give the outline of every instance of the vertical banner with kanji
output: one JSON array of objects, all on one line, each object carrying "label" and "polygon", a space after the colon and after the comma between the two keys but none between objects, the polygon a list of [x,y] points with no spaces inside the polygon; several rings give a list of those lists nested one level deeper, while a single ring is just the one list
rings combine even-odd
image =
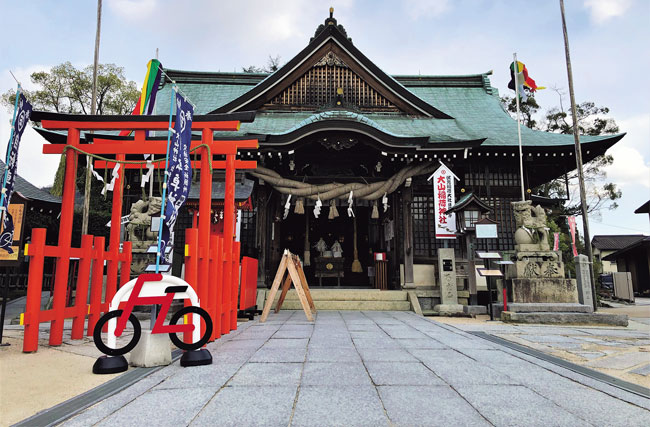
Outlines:
[{"label": "vertical banner with kanji", "polygon": [[191,186],[192,174],[190,159],[191,131],[193,115],[193,106],[177,93],[176,98],[176,116],[173,134],[169,154],[169,161],[167,169],[167,197],[165,205],[163,227],[161,237],[161,255],[168,264],[169,260],[165,250],[170,240],[179,210],[186,200]]},{"label": "vertical banner with kanji", "polygon": [[13,126],[12,135],[8,145],[7,152],[5,170],[2,176],[3,181],[2,194],[2,204],[0,207],[0,211],[4,211],[2,233],[0,236],[0,248],[6,250],[9,254],[13,253],[12,245],[14,238],[14,225],[12,216],[8,209],[16,180],[18,153],[21,137],[26,127],[32,111],[32,106],[26,99],[22,93],[18,93],[18,98],[16,104],[15,118]]},{"label": "vertical banner with kanji", "polygon": [[454,179],[458,179],[448,167],[441,163],[441,165],[429,179],[433,178],[434,210],[436,233],[435,237],[438,239],[456,239],[456,221],[454,213],[448,214],[444,213],[455,205],[454,189]]},{"label": "vertical banner with kanji", "polygon": [[560,234],[559,232],[554,232],[554,238],[553,251],[557,251],[559,250]]},{"label": "vertical banner with kanji", "polygon": [[576,218],[573,216],[567,216],[567,221],[570,231],[572,242],[572,248],[574,257],[578,255],[578,252],[576,246]]}]

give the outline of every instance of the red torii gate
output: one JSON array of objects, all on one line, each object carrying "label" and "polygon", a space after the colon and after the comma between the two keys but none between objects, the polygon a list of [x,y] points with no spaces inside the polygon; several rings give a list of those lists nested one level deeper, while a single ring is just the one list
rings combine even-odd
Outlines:
[{"label": "red torii gate", "polygon": [[[82,339],[85,314],[89,313],[87,333],[91,336],[95,324],[117,290],[118,268],[122,263],[122,284],[129,280],[130,244],[125,244],[123,252],[129,252],[126,257],[119,253],[120,227],[112,226],[120,223],[123,196],[122,183],[125,168],[140,167],[122,163],[114,186],[109,247],[106,257],[108,261],[105,298],[101,304],[102,282],[100,275],[97,288],[96,274],[93,270],[93,285],[91,291],[91,304],[87,308],[88,282],[91,258],[98,262],[104,253],[103,238],[97,238],[101,244],[92,249],[92,236],[82,236],[82,248],[71,248],[71,243],[78,154],[114,155],[117,162],[125,161],[127,154],[166,154],[167,141],[147,139],[146,132],[156,130],[168,131],[170,116],[119,116],[73,115],[35,111],[31,117],[32,121],[39,122],[45,130],[67,130],[66,144],[44,144],[43,154],[67,154],[58,242],[57,247],[44,246],[45,229],[34,229],[32,243],[25,253],[31,256],[27,299],[24,320],[25,330],[23,352],[32,352],[38,349],[38,323],[51,320],[49,344],[54,346],[62,344],[63,324],[66,317],[74,317],[72,339]],[[214,140],[214,131],[238,131],[241,122],[253,122],[254,112],[200,115],[193,116],[192,130],[201,130],[201,140],[193,140],[190,149],[200,151],[201,162],[192,162],[192,166],[201,168],[198,230],[189,230],[185,253],[195,268],[186,269],[186,280],[196,290],[203,305],[207,305],[215,326],[213,339],[236,328],[237,279],[234,266],[238,266],[238,248],[234,241],[235,225],[235,169],[254,169],[257,162],[236,160],[238,149],[258,149],[258,140]],[[224,236],[220,255],[223,265],[219,265],[219,277],[210,274],[211,255],[216,255],[216,248],[211,248],[210,221],[212,186],[212,172],[214,168],[225,169]],[[40,312],[43,261],[45,256],[57,257],[54,284],[53,309]],[[65,299],[70,257],[74,255],[84,256],[84,268],[80,266],[75,307],[65,307]],[[127,130],[134,131],[134,138],[116,140],[95,136],[92,144],[80,144],[80,131]],[[217,293],[208,290],[220,285],[223,290],[221,299]],[[225,155],[225,161],[213,161],[213,155]],[[95,162],[100,168],[112,162]]]}]

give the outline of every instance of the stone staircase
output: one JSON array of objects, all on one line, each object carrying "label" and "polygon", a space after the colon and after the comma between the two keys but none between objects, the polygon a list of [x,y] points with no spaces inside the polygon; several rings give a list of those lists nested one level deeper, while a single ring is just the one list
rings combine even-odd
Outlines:
[{"label": "stone staircase", "polygon": [[[412,311],[411,304],[405,291],[383,291],[372,289],[315,289],[311,288],[311,293],[315,306],[317,310],[368,310],[391,311]],[[295,290],[291,289],[288,293],[282,306],[282,310],[303,310]],[[278,292],[272,307],[275,308],[281,292]],[[265,302],[269,294],[267,289],[265,297]]]}]

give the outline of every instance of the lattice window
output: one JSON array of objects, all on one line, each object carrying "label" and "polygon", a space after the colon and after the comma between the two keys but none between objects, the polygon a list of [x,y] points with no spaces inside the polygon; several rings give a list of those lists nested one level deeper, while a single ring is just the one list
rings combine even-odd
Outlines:
[{"label": "lattice window", "polygon": [[341,107],[354,106],[363,110],[382,111],[399,111],[390,101],[380,94],[364,81],[331,51],[301,77],[290,86],[271,100],[266,106],[271,108],[279,106],[288,106],[294,108],[316,108],[329,105],[337,107],[337,101],[341,101]]},{"label": "lattice window", "polygon": [[256,219],[256,213],[252,210],[242,210],[240,231],[241,255],[244,256],[257,257],[257,248],[255,247]]},{"label": "lattice window", "polygon": [[413,219],[413,224],[414,234],[413,238],[414,248],[414,257],[431,258],[437,257],[437,248],[444,248],[446,243],[448,248],[454,248],[457,257],[463,256],[464,251],[462,243],[461,245],[462,238],[452,239],[435,239],[435,232],[434,200],[432,195],[414,195],[411,207]]},{"label": "lattice window", "polygon": [[497,169],[488,173],[480,172],[464,173],[464,184],[470,187],[483,186],[488,184],[492,187],[516,187],[520,185],[519,178],[519,174],[513,171]]}]

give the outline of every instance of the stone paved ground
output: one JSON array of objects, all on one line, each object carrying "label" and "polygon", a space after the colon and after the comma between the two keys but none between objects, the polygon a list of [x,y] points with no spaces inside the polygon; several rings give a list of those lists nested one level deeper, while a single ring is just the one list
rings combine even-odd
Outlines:
[{"label": "stone paved ground", "polygon": [[616,308],[599,310],[617,314],[630,314],[630,325],[626,327],[600,327],[560,325],[516,325],[497,322],[488,322],[486,316],[481,319],[471,320],[449,318],[440,320],[467,331],[479,331],[488,333],[592,369],[650,388],[650,299],[638,297],[636,305],[613,304]]},{"label": "stone paved ground", "polygon": [[572,426],[595,425],[650,426],[650,400],[487,341],[450,326],[406,312],[319,312],[315,324],[308,323],[301,311],[285,311],[270,317],[266,323],[250,322],[237,331],[209,345],[215,363],[205,367],[183,368],[176,363],[162,369],[67,421],[65,426],[112,425],[157,425],[282,426],[481,425]]}]

